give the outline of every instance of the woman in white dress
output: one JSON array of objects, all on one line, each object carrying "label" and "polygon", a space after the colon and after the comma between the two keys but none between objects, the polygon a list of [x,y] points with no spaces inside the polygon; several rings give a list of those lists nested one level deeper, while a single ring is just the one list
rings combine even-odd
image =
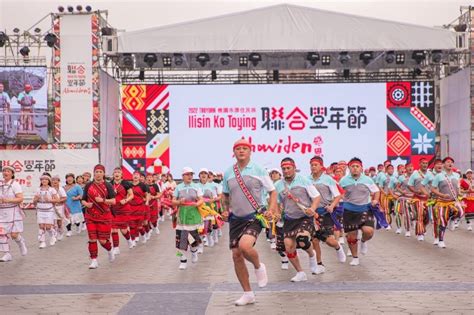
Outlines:
[{"label": "woman in white dress", "polygon": [[57,240],[62,240],[64,233],[64,226],[68,224],[68,220],[65,211],[65,202],[67,198],[66,192],[64,188],[60,186],[60,179],[59,175],[52,176],[52,186],[57,192],[59,198],[58,202],[54,204],[55,210],[55,228],[57,232]]},{"label": "woman in white dress", "polygon": [[24,238],[19,234],[23,232],[23,213],[19,206],[19,204],[23,202],[23,196],[22,189],[19,183],[14,180],[15,168],[8,166],[4,166],[2,171],[3,179],[0,183],[0,255],[2,255],[0,262],[5,262],[13,260],[10,251],[9,240],[12,239],[17,243],[23,256],[27,254],[27,249]]},{"label": "woman in white dress", "polygon": [[36,193],[33,200],[37,210],[37,222],[39,225],[38,239],[39,243],[39,248],[41,249],[46,247],[46,233],[48,233],[50,237],[50,245],[53,246],[56,242],[56,232],[54,227],[56,215],[55,211],[54,204],[59,201],[59,198],[56,190],[51,187],[51,177],[47,175],[41,175],[40,180],[41,184]]}]

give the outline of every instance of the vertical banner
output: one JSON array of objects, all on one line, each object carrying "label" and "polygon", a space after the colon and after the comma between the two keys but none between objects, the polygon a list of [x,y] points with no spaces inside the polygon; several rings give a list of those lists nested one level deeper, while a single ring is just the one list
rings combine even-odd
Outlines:
[{"label": "vertical banner", "polygon": [[60,112],[61,118],[60,129],[60,142],[73,142],[78,143],[89,142],[93,142],[93,98],[94,94],[93,89],[93,37],[91,36],[92,30],[92,15],[65,15],[60,18],[60,80]]}]

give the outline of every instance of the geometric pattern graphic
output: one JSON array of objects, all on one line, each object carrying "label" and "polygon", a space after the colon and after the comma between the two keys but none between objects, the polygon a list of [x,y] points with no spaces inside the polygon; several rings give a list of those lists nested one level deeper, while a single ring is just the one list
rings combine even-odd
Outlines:
[{"label": "geometric pattern graphic", "polygon": [[169,93],[167,85],[125,85],[121,87],[122,111],[122,151],[124,179],[130,179],[134,170],[139,170],[143,172],[156,173],[168,173],[170,168],[169,133],[170,128],[169,123]]},{"label": "geometric pattern graphic", "polygon": [[387,159],[398,162],[403,161],[413,163],[416,168],[423,157],[429,161],[434,161],[435,151],[435,121],[433,82],[423,81],[416,81],[412,82],[387,82],[387,89]]},{"label": "geometric pattern graphic", "polygon": [[398,107],[410,107],[411,103],[411,82],[389,82],[386,89],[387,93],[387,108]]}]

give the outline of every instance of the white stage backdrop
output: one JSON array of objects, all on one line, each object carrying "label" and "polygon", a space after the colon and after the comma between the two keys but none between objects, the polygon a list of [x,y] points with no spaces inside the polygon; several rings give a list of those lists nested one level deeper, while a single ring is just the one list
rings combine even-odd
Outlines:
[{"label": "white stage backdrop", "polygon": [[81,143],[93,141],[93,109],[92,100],[93,96],[92,85],[92,23],[91,19],[92,15],[88,14],[84,15],[65,15],[61,17],[60,28],[61,48],[60,52],[61,66],[61,142],[66,142]]},{"label": "white stage backdrop", "polygon": [[34,193],[40,184],[39,177],[44,172],[48,172],[53,176],[58,174],[61,178],[61,184],[65,185],[65,180],[64,176],[68,173],[74,173],[76,176],[86,171],[92,172],[94,165],[98,164],[99,153],[99,149],[79,149],[75,150],[2,150],[0,164],[2,167],[6,165],[13,166],[16,170],[15,178],[21,185],[23,189],[26,203],[31,201]]},{"label": "white stage backdrop", "polygon": [[323,156],[326,164],[334,161],[347,160],[354,156],[361,158],[365,165],[376,165],[387,158],[387,113],[386,109],[387,95],[386,83],[367,84],[282,85],[234,85],[168,86],[169,96],[169,133],[171,172],[178,176],[184,166],[191,166],[196,171],[203,166],[213,170],[224,170],[233,163],[232,148],[233,142],[242,137],[247,138],[254,146],[252,160],[266,168],[278,167],[281,159],[288,156],[295,159],[298,167],[304,173],[309,173],[309,159],[315,155]]}]

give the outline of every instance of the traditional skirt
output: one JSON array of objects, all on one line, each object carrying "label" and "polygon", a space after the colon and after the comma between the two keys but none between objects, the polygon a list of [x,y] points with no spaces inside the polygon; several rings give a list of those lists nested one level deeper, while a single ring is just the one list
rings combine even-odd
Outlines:
[{"label": "traditional skirt", "polygon": [[229,249],[238,248],[239,243],[240,239],[243,235],[250,235],[257,239],[262,229],[261,223],[256,219],[254,215],[250,215],[242,218],[231,215],[229,218]]},{"label": "traditional skirt", "polygon": [[4,235],[12,233],[19,233],[23,232],[23,219],[22,210],[17,206],[15,205],[11,207],[4,206],[0,207],[0,235]]},{"label": "traditional skirt", "polygon": [[364,226],[368,226],[374,228],[375,226],[375,222],[374,217],[372,213],[368,211],[360,212],[356,212],[345,209],[343,214],[344,230],[346,232],[350,232],[358,230]]},{"label": "traditional skirt", "polygon": [[109,240],[110,238],[111,233],[112,223],[110,220],[104,221],[99,221],[88,219],[86,220],[88,235],[90,240]]},{"label": "traditional skirt", "polygon": [[196,206],[180,206],[178,212],[177,223],[176,230],[184,230],[191,231],[196,230],[203,227],[203,223],[202,218]]},{"label": "traditional skirt", "polygon": [[55,222],[57,216],[53,207],[49,208],[51,209],[37,209],[37,223],[40,224],[44,224],[53,225]]},{"label": "traditional skirt", "polygon": [[304,217],[296,219],[288,218],[290,217],[285,216],[285,222],[283,227],[284,233],[284,238],[295,238],[299,234],[306,232],[308,232],[311,237],[314,235],[315,229],[314,225],[314,221],[312,217]]},{"label": "traditional skirt", "polygon": [[465,197],[463,200],[464,206],[465,204],[465,216],[466,220],[469,220],[474,219],[474,197]]}]

